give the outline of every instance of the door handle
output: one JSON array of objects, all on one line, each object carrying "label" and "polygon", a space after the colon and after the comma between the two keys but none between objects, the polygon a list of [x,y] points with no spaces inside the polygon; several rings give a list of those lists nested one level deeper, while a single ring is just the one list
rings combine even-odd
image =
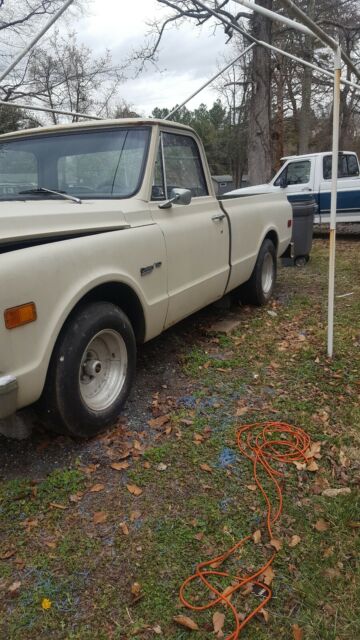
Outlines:
[{"label": "door handle", "polygon": [[303,187],[302,192],[310,192],[313,190],[310,188],[304,188]]},{"label": "door handle", "polygon": [[220,213],[213,216],[212,216],[211,220],[215,222],[217,222],[221,221],[225,218],[225,214],[224,213]]}]

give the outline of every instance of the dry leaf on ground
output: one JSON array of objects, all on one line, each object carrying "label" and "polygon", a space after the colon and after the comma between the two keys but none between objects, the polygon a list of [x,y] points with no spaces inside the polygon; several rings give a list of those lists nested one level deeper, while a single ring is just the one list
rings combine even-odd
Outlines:
[{"label": "dry leaf on ground", "polygon": [[99,492],[104,490],[105,486],[104,484],[100,483],[96,484],[94,484],[91,488],[90,486],[89,492]]},{"label": "dry leaf on ground", "polygon": [[10,594],[11,595],[17,595],[18,592],[21,586],[21,581],[15,581],[9,586],[8,591]]},{"label": "dry leaf on ground", "polygon": [[107,518],[108,518],[108,514],[102,511],[98,511],[100,512],[95,512],[93,516],[93,520],[94,524],[100,524],[106,522]]},{"label": "dry leaf on ground", "polygon": [[125,522],[121,522],[119,526],[123,534],[127,536],[128,534],[129,536],[129,530],[127,524]]},{"label": "dry leaf on ground", "polygon": [[316,523],[315,526],[314,524],[316,530],[319,532],[325,532],[329,527],[329,523],[327,523],[324,519],[320,518]]},{"label": "dry leaf on ground", "polygon": [[297,624],[293,624],[295,625],[292,625],[293,636],[294,640],[303,640],[304,634],[303,636],[303,631]]},{"label": "dry leaf on ground", "polygon": [[135,582],[131,587],[131,592],[134,597],[138,597],[140,595],[141,589],[141,585],[137,582]]},{"label": "dry leaf on ground", "polygon": [[282,547],[283,546],[281,541],[277,539],[271,539],[270,541],[270,545],[274,548],[275,548],[276,551],[280,551]]},{"label": "dry leaf on ground", "polygon": [[16,550],[14,549],[9,549],[2,553],[0,553],[0,558],[1,560],[5,560],[10,558],[16,554]]},{"label": "dry leaf on ground", "polygon": [[202,464],[200,464],[200,469],[206,472],[211,473],[212,473],[213,470],[212,469],[208,464],[204,463]]},{"label": "dry leaf on ground", "polygon": [[257,489],[257,485],[255,484],[249,484],[251,485],[246,485],[246,488],[251,491],[256,491]]},{"label": "dry leaf on ground", "polygon": [[301,541],[301,538],[297,535],[293,535],[289,543],[289,546],[293,548],[294,547],[298,545]]},{"label": "dry leaf on ground", "polygon": [[135,496],[139,496],[143,493],[143,489],[142,489],[136,485],[128,484],[126,486],[129,492]]},{"label": "dry leaf on ground", "polygon": [[190,618],[188,616],[182,615],[178,615],[173,618],[173,621],[179,625],[191,630],[198,630],[199,628],[196,622],[195,622]]},{"label": "dry leaf on ground", "polygon": [[270,586],[275,576],[275,574],[271,566],[269,566],[262,574],[260,577],[260,579],[265,585]]},{"label": "dry leaf on ground", "polygon": [[350,494],[352,490],[348,487],[344,487],[342,488],[331,488],[325,489],[322,493],[323,496],[328,497],[335,497],[339,495],[343,495]]},{"label": "dry leaf on ground", "polygon": [[263,608],[259,610],[259,614],[261,614],[263,616],[265,623],[268,623],[269,619],[269,612]]},{"label": "dry leaf on ground", "polygon": [[222,638],[224,634],[222,630],[225,622],[225,616],[223,613],[216,611],[213,615],[212,622],[213,620],[214,633],[217,634],[217,638]]},{"label": "dry leaf on ground", "polygon": [[124,461],[125,462],[115,462],[110,465],[111,468],[118,471],[124,470],[128,469],[130,465],[128,462]]},{"label": "dry leaf on ground", "polygon": [[258,530],[254,532],[252,537],[255,544],[258,544],[261,540],[261,530]]}]

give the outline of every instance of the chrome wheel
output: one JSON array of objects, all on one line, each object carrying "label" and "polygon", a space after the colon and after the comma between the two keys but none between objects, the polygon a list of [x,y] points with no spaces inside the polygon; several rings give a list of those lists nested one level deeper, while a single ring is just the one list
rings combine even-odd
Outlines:
[{"label": "chrome wheel", "polygon": [[86,347],[81,360],[79,375],[79,382],[81,398],[87,407],[94,411],[103,411],[109,408],[117,399],[125,383],[128,365],[127,349],[123,337],[117,332],[110,329],[104,329],[95,335]]},{"label": "chrome wheel", "polygon": [[269,293],[272,289],[274,280],[274,264],[273,257],[270,253],[266,253],[263,262],[261,278],[262,290],[265,295]]}]

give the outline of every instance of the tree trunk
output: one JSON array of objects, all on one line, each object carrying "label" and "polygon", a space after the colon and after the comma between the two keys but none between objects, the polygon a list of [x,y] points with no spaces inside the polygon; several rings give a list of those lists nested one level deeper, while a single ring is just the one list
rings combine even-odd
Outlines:
[{"label": "tree trunk", "polygon": [[[308,153],[310,140],[311,128],[311,118],[312,114],[311,109],[312,79],[313,74],[311,69],[305,66],[302,84],[302,102],[299,114],[298,132],[299,136],[298,153],[301,154]],[[314,38],[311,36],[305,36],[304,41],[304,45],[303,58],[308,61],[313,61],[314,49]],[[307,15],[314,20],[315,17],[315,8],[316,0],[308,0],[307,9]]]},{"label": "tree trunk", "polygon": [[[269,50],[257,45],[254,49],[252,67],[252,90],[249,120],[248,165],[249,184],[256,184],[267,182],[271,177],[272,167],[270,126],[271,110],[271,55]],[[252,34],[257,38],[266,42],[271,43],[271,20],[255,12],[252,21]],[[272,10],[273,0],[257,0],[259,5]]]}]

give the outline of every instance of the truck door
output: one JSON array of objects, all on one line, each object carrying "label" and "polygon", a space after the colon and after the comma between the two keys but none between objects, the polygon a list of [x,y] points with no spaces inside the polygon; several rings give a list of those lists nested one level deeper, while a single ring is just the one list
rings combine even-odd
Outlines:
[{"label": "truck door", "polygon": [[[221,210],[215,197],[210,194],[210,189],[204,173],[201,153],[195,138],[189,133],[175,133],[171,130],[161,132],[150,205],[152,215],[164,234],[167,256],[169,305],[165,326],[170,326],[182,318],[205,306],[223,295],[229,274],[229,230],[227,218]],[[170,197],[173,188],[191,189],[192,200],[189,205],[172,204],[171,208],[161,209],[159,205]]]},{"label": "truck door", "polygon": [[[339,219],[351,221],[351,217],[359,214],[360,208],[360,185],[359,166],[356,154],[339,153],[338,162],[338,181],[337,204],[337,214]],[[330,214],[331,194],[332,164],[332,154],[323,156],[322,171],[322,180],[320,184],[320,208],[321,214],[325,216],[325,221]]]},{"label": "truck door", "polygon": [[282,171],[278,176],[274,183],[274,186],[283,187],[284,191],[290,200],[297,200],[304,195],[308,195],[314,191],[314,164],[313,159],[304,159],[300,160],[292,160],[287,163]]}]

